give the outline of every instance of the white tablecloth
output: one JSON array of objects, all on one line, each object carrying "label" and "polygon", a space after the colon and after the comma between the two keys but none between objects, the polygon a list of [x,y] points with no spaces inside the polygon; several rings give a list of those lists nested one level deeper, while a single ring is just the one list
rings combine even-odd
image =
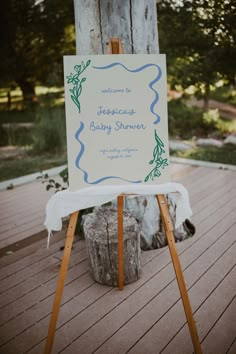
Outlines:
[{"label": "white tablecloth", "polygon": [[[103,204],[113,200],[122,194],[148,195],[165,194],[178,192],[178,195],[176,199],[176,220],[175,227],[177,228],[188,218],[193,214],[190,207],[188,193],[184,186],[178,183],[164,183],[166,184],[154,185],[146,185],[142,184],[134,185],[133,184],[127,185],[109,185],[84,188],[75,192],[71,192],[69,189],[61,192],[58,192],[49,199],[46,208],[46,219],[44,224],[48,231],[48,244],[49,244],[51,232],[61,230],[62,226],[62,218],[76,211]],[[132,196],[128,197],[132,199]]]}]

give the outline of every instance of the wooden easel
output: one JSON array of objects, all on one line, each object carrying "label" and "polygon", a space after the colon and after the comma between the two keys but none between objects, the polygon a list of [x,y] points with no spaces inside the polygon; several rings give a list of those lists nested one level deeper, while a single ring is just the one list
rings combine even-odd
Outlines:
[{"label": "wooden easel", "polygon": [[[178,255],[176,248],[174,236],[173,232],[174,230],[173,224],[171,219],[168,206],[167,201],[164,195],[156,195],[163,223],[174,268],[181,296],[184,308],[195,353],[198,354],[202,354],[201,348],[196,327],[194,320],[190,303]],[[63,292],[66,275],[70,258],[71,250],[73,242],[76,225],[78,219],[79,211],[76,211],[71,215],[66,237],[64,253],[59,274],[57,286],[50,320],[47,339],[44,354],[50,354],[52,349],[56,326],[58,316]],[[125,195],[120,195],[117,199],[118,234],[118,286],[121,291],[124,283],[123,250],[123,208]],[[124,52],[120,38],[113,38],[109,41],[107,53],[110,54],[124,54]]]}]

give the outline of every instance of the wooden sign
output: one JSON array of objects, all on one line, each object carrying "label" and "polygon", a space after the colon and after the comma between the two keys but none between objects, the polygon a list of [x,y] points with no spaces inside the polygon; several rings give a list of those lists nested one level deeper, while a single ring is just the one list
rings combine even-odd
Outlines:
[{"label": "wooden sign", "polygon": [[89,56],[64,56],[66,115],[68,160],[69,172],[69,188],[74,191],[86,187],[98,185],[139,184],[153,184],[169,182],[168,123],[167,116],[167,92],[165,55],[93,55]]}]

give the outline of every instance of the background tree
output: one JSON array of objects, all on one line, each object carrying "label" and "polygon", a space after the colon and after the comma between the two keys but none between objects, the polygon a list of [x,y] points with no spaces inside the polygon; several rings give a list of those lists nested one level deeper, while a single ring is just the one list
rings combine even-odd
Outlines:
[{"label": "background tree", "polygon": [[14,84],[20,86],[25,99],[30,98],[35,94],[35,83],[60,84],[62,84],[62,56],[65,52],[74,54],[75,50],[73,15],[73,1],[53,0],[44,0],[40,1],[30,0],[11,0],[5,1],[1,4],[0,26],[1,39],[0,65],[0,86]]},{"label": "background tree", "polygon": [[172,87],[179,83],[184,89],[191,85],[195,85],[199,92],[203,94],[205,101],[205,109],[208,105],[210,85],[213,85],[221,78],[231,83],[235,83],[235,68],[236,42],[236,32],[234,24],[236,19],[236,4],[231,0],[224,1],[218,0],[207,0],[184,1],[164,0],[158,2],[157,6],[158,10],[160,46],[161,52],[167,53],[168,69],[170,80]]}]

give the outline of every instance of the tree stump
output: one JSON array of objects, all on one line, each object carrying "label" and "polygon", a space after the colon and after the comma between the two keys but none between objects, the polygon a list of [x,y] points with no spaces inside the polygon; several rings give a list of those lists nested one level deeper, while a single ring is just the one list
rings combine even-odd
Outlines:
[{"label": "tree stump", "polygon": [[[117,217],[117,209],[110,207],[99,207],[94,209],[93,213],[85,215],[83,218],[83,226],[92,277],[96,281],[103,284],[111,286],[118,286],[118,256]],[[124,243],[124,284],[128,284],[139,279],[141,275],[140,248],[140,233],[139,226],[135,218],[131,214],[124,210],[123,215],[123,221],[124,229],[123,233]]]}]

